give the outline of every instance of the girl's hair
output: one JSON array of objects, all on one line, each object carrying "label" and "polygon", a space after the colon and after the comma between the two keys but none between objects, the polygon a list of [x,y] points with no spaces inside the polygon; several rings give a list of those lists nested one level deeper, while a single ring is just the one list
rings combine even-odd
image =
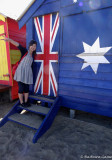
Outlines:
[{"label": "girl's hair", "polygon": [[[29,47],[28,48],[34,44],[38,45],[36,44],[38,43],[34,40],[31,40],[29,43]],[[34,52],[33,50],[33,55],[36,54],[36,49]]]},{"label": "girl's hair", "polygon": [[31,40],[29,43],[29,47],[33,45],[34,44],[38,45],[36,44],[38,43],[34,40]]}]

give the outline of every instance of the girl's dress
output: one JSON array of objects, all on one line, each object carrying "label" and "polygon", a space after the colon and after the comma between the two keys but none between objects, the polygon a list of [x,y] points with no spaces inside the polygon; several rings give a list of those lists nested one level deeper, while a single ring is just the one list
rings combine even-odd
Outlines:
[{"label": "girl's dress", "polygon": [[[21,82],[27,84],[33,84],[33,77],[32,66],[33,58],[28,51],[28,54],[23,58],[18,67],[16,70],[14,77],[14,80],[18,81],[16,82]],[[18,47],[21,52],[21,57],[24,56],[24,55],[27,51],[28,50],[20,45]]]}]

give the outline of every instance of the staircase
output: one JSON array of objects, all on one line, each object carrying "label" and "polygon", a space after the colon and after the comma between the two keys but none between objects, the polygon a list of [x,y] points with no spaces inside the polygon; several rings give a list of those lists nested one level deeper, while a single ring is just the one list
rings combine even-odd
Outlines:
[{"label": "staircase", "polygon": [[[57,114],[60,107],[60,102],[59,97],[55,98],[48,97],[35,95],[30,95],[29,97],[29,101],[31,104],[31,106],[27,108],[22,107],[18,101],[9,112],[2,120],[0,123],[0,127],[1,127],[8,121],[16,122],[17,123],[23,125],[32,129],[36,130],[36,134],[35,132],[32,142],[33,140],[33,143],[36,143],[39,138],[49,129],[56,115]],[[21,114],[24,109],[26,112],[25,114]]]}]

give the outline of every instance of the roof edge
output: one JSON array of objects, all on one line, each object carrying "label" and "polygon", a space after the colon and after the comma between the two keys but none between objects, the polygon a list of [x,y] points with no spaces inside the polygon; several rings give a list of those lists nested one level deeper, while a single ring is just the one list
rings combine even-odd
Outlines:
[{"label": "roof edge", "polygon": [[18,21],[19,25],[19,29],[20,29],[24,26],[23,25],[27,23],[27,22],[32,16],[39,7],[43,4],[45,0],[34,0],[32,4],[31,3],[28,9],[27,7],[27,11],[24,12],[24,15],[23,13]]},{"label": "roof edge", "polygon": [[27,7],[18,18],[17,21],[19,21],[24,15],[32,5],[35,1],[36,0],[32,0],[34,1],[31,1]]}]

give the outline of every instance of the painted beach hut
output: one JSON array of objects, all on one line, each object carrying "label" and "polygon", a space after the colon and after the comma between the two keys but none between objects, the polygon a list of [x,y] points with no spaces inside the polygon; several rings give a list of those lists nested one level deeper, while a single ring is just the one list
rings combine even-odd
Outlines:
[{"label": "painted beach hut", "polygon": [[27,28],[27,41],[30,41],[30,39],[34,39],[38,42],[37,53],[35,57],[34,66],[34,86],[33,90],[35,94],[39,94],[53,96],[59,96],[61,99],[61,104],[66,107],[104,115],[108,116],[112,116],[112,112],[111,105],[112,100],[111,96],[112,90],[112,69],[111,65],[112,59],[112,22],[111,18],[112,8],[112,2],[107,0],[87,0],[79,0],[75,1],[71,0],[45,0],[39,1],[37,0],[29,9],[24,15],[19,22],[19,26],[20,28],[26,24]]},{"label": "painted beach hut", "polygon": [[[20,58],[20,52],[17,47],[16,47],[12,45],[7,42],[0,40],[0,90],[2,93],[6,91],[7,89],[11,101],[18,98],[18,86],[16,82],[16,81],[13,80],[12,73],[12,68],[13,64],[15,64]],[[4,35],[5,36],[11,38],[20,43],[24,46],[26,46],[26,26],[25,26],[21,28],[23,29],[19,30],[18,22],[17,22],[14,20],[4,16],[1,13],[0,18],[0,39],[2,39]]]},{"label": "painted beach hut", "polygon": [[[16,117],[14,111],[9,113],[9,120],[17,122],[30,127],[37,130],[37,131],[33,138],[34,144],[38,139],[51,125],[61,105],[62,106],[75,110],[80,110],[88,112],[102,115],[112,117],[112,48],[112,22],[111,18],[112,10],[112,2],[107,0],[42,0],[40,1],[36,0],[22,17],[19,21],[19,26],[20,28],[26,25],[27,31],[26,29],[27,34],[26,41],[28,47],[28,43],[31,39],[35,39],[37,42],[37,53],[34,58],[33,70],[34,74],[34,83],[31,89],[31,94],[29,98],[31,100],[33,100],[33,106],[27,110],[36,113],[40,115],[44,115],[45,117],[39,125],[31,124],[27,124],[21,120],[19,115],[17,121],[17,112],[23,109],[19,106],[19,101],[15,108]],[[44,107],[39,105],[35,106],[34,102],[39,100]],[[5,118],[1,123],[1,127],[6,121]]]}]

